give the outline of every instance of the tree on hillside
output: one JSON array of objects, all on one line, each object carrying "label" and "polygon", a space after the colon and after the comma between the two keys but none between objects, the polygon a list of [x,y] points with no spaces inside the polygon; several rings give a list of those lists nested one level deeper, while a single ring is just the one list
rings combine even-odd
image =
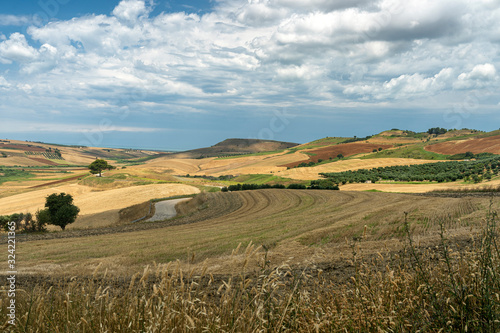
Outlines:
[{"label": "tree on hillside", "polygon": [[116,167],[112,166],[102,159],[96,159],[95,161],[91,163],[88,167],[89,168],[91,173],[94,174],[98,174],[99,178],[100,177],[103,175],[101,174],[103,170],[110,170],[115,168]]},{"label": "tree on hillside", "polygon": [[343,154],[339,154],[338,153],[337,158],[341,159],[344,158]]},{"label": "tree on hillside", "polygon": [[433,135],[439,135],[447,133],[447,130],[443,128],[437,127],[433,128],[430,128],[427,132],[428,134]]},{"label": "tree on hillside", "polygon": [[65,226],[74,222],[80,210],[78,207],[73,204],[73,197],[69,194],[61,193],[59,194],[55,193],[47,196],[45,205],[46,209],[39,212],[37,212],[37,217],[42,221],[39,221],[43,223],[47,223],[59,226],[65,231]]}]

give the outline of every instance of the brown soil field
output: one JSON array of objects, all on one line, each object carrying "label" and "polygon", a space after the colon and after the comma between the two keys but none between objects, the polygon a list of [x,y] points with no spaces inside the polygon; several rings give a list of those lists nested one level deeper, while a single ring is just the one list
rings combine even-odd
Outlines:
[{"label": "brown soil field", "polygon": [[338,172],[362,169],[368,169],[380,167],[402,165],[410,165],[432,163],[437,162],[432,160],[407,159],[403,158],[382,158],[378,159],[355,159],[343,160],[311,167],[296,168],[278,172],[276,175],[283,177],[301,180],[313,180],[321,178],[319,174],[329,172]]},{"label": "brown soil field", "polygon": [[426,146],[425,150],[437,153],[450,155],[468,152],[471,152],[475,154],[487,152],[496,154],[500,154],[500,136],[492,136],[490,137],[473,139],[463,140],[449,141]]},{"label": "brown soil field", "polygon": [[30,147],[28,145],[20,144],[14,144],[10,143],[12,144],[0,144],[0,147],[5,148],[10,148],[22,151],[43,152],[45,152],[45,148],[33,147],[34,146]]},{"label": "brown soil field", "polygon": [[47,182],[35,185],[30,187],[31,188],[37,188],[41,187],[57,185],[60,184],[74,180],[75,180],[83,176],[85,176],[88,174],[81,174],[79,175],[73,176],[68,178],[55,181]]},{"label": "brown soil field", "polygon": [[61,164],[50,160],[48,160],[44,158],[39,158],[29,157],[29,159],[36,161],[37,161],[46,165],[57,166]]},{"label": "brown soil field", "polygon": [[27,157],[17,156],[10,156],[6,158],[0,158],[0,166],[46,166],[47,164],[42,162],[33,160]]},{"label": "brown soil field", "polygon": [[206,208],[187,216],[174,219],[170,222],[145,223],[90,230],[78,230],[41,235],[19,236],[18,241],[23,243],[17,252],[19,259],[23,264],[20,273],[79,274],[90,273],[100,262],[105,270],[117,274],[134,272],[148,264],[159,264],[196,255],[196,259],[185,264],[202,263],[207,264],[209,273],[228,273],[235,265],[229,260],[231,252],[240,243],[262,245],[269,249],[268,259],[273,265],[287,262],[302,265],[308,265],[350,255],[350,247],[344,243],[344,238],[360,237],[364,232],[366,241],[372,242],[374,252],[384,245],[392,247],[402,246],[399,240],[393,238],[400,230],[403,212],[410,212],[412,221],[428,221],[424,223],[416,223],[413,230],[417,241],[435,233],[440,227],[427,218],[450,214],[460,220],[447,228],[469,233],[479,209],[488,206],[488,198],[460,198],[432,197],[398,194],[337,191],[277,190],[273,189],[227,193],[208,193],[202,205]]},{"label": "brown soil field", "polygon": [[311,150],[307,150],[307,154],[308,153],[314,154],[314,156],[309,156],[308,160],[299,161],[282,165],[284,167],[288,167],[292,168],[298,165],[303,162],[313,162],[317,163],[319,159],[326,160],[330,158],[336,158],[338,154],[342,154],[345,157],[363,153],[367,153],[371,152],[375,149],[381,148],[384,149],[391,148],[393,145],[389,145],[366,143],[354,142],[352,143],[342,144],[316,149]]}]

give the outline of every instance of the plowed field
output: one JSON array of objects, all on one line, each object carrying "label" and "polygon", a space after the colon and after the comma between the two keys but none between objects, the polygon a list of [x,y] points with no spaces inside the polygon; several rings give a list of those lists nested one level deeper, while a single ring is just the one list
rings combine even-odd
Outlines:
[{"label": "plowed field", "polygon": [[[147,264],[169,262],[196,252],[196,261],[209,260],[212,264],[211,269],[219,273],[226,268],[225,257],[240,243],[246,244],[250,242],[270,248],[269,258],[277,262],[289,259],[298,262],[312,259],[329,248],[317,246],[329,244],[333,254],[338,253],[338,246],[343,246],[345,238],[363,234],[364,225],[368,226],[366,233],[374,239],[391,239],[400,229],[403,212],[409,211],[414,218],[430,217],[444,213],[460,217],[465,222],[470,214],[474,214],[480,203],[487,205],[488,198],[441,198],[383,193],[369,193],[336,191],[278,190],[271,189],[228,193],[210,193],[203,204],[205,208],[194,214],[165,222],[146,223],[117,227],[28,236],[29,243],[20,235],[19,242],[24,241],[18,252],[24,272],[44,272],[49,266],[52,271],[78,269],[91,270],[100,262],[111,271],[124,272],[129,268],[137,269]],[[428,223],[415,230],[423,235],[437,226]],[[73,237],[69,239],[35,240],[59,237]]]},{"label": "plowed field", "polygon": [[449,141],[426,146],[425,150],[437,153],[450,155],[462,153],[471,152],[475,154],[487,152],[496,154],[500,154],[500,136],[493,136],[489,137],[483,138],[465,140]]}]

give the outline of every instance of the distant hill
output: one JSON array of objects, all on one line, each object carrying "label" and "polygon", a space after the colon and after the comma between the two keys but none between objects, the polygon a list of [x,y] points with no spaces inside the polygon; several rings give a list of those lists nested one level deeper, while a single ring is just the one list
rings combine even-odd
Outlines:
[{"label": "distant hill", "polygon": [[227,139],[210,147],[191,150],[183,152],[177,153],[170,155],[179,158],[196,158],[217,157],[249,154],[282,150],[297,146],[297,143],[285,142],[269,140],[249,139],[244,139],[230,138],[232,139]]}]

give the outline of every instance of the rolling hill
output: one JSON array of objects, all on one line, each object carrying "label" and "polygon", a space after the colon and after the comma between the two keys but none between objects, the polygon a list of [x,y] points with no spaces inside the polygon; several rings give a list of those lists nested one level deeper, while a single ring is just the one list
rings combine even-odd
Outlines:
[{"label": "rolling hill", "polygon": [[171,157],[180,158],[199,158],[216,157],[238,155],[253,154],[258,153],[279,151],[300,145],[296,143],[268,140],[231,138],[218,143],[210,147],[196,149],[170,155]]}]

